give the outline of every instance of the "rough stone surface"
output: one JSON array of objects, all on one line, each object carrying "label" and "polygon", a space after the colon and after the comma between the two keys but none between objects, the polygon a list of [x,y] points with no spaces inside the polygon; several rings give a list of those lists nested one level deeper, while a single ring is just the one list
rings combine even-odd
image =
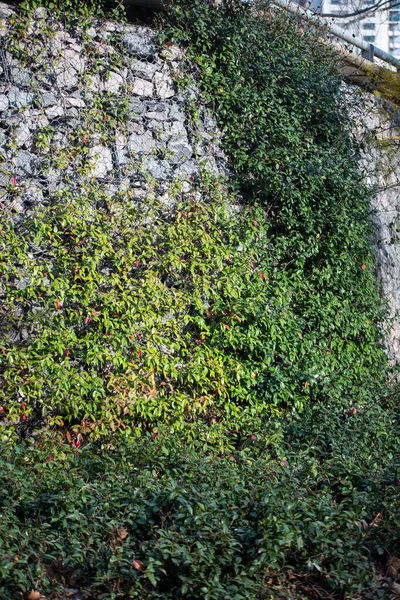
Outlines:
[{"label": "rough stone surface", "polygon": [[0,94],[0,111],[5,111],[7,110],[9,106],[9,102],[8,97],[4,94]]},{"label": "rough stone surface", "polygon": [[127,31],[124,35],[124,41],[127,47],[129,53],[135,56],[147,58],[155,55],[157,51],[154,39],[156,35],[148,28],[131,25],[127,27]]},{"label": "rough stone surface", "polygon": [[155,90],[156,96],[163,99],[171,98],[175,95],[175,91],[173,82],[171,77],[168,72],[165,71],[161,73],[157,71],[154,76]]},{"label": "rough stone surface", "polygon": [[156,141],[151,132],[145,131],[142,135],[138,133],[132,133],[129,139],[128,143],[130,151],[135,154],[150,154],[156,147]]},{"label": "rough stone surface", "polygon": [[43,91],[39,96],[38,100],[40,104],[43,108],[47,108],[51,106],[53,106],[57,104],[57,100],[56,96],[52,93],[47,91]]},{"label": "rough stone surface", "polygon": [[9,92],[8,96],[9,104],[13,107],[17,108],[21,108],[32,104],[35,95],[31,92],[27,92],[20,89],[16,87],[12,87]]},{"label": "rough stone surface", "polygon": [[400,152],[398,141],[400,135],[398,114],[393,107],[370,94],[360,92],[355,94],[358,99],[356,116],[359,122],[360,134],[364,140],[364,157],[362,163],[368,182],[375,192],[371,208],[371,216],[374,227],[373,241],[376,254],[376,273],[381,294],[387,304],[389,314],[386,324],[385,335],[389,357],[395,362],[400,363]]},{"label": "rough stone surface", "polygon": [[131,93],[138,96],[149,97],[149,98],[153,96],[153,83],[143,79],[135,78],[131,86]]},{"label": "rough stone surface", "polygon": [[125,79],[123,75],[112,71],[109,75],[107,79],[104,83],[103,86],[104,91],[113,93],[117,93],[120,89],[125,83]]},{"label": "rough stone surface", "polygon": [[96,145],[89,150],[89,156],[92,160],[92,167],[90,175],[97,178],[102,178],[106,177],[113,168],[112,155],[111,150],[108,148],[100,145]]}]

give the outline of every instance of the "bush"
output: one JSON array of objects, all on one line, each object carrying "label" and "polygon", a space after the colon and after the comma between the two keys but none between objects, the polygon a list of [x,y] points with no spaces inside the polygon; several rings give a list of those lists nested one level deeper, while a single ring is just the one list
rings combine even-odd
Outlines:
[{"label": "bush", "polygon": [[57,590],[68,588],[87,590],[95,598],[188,598],[192,599],[319,598],[315,589],[341,599],[362,592],[363,598],[378,599],[382,592],[376,586],[372,565],[373,556],[394,552],[399,542],[400,508],[398,494],[399,461],[395,457],[399,428],[391,423],[395,412],[372,408],[350,416],[332,408],[329,428],[321,426],[322,410],[307,412],[302,419],[285,425],[284,442],[274,448],[268,441],[268,427],[243,441],[235,454],[210,453],[194,442],[190,447],[164,430],[153,440],[149,434],[131,443],[101,451],[92,444],[78,450],[54,439],[38,443],[30,438],[11,452],[3,447],[0,477],[1,500],[0,543],[0,589],[4,597],[16,599],[29,589],[38,590],[50,599],[57,597]]},{"label": "bush", "polygon": [[[168,423],[177,430],[186,429],[190,438],[196,420],[221,424],[221,430],[235,431],[251,418],[293,410],[300,411],[310,403],[344,399],[349,405],[363,403],[386,384],[386,360],[381,335],[382,309],[373,274],[373,255],[369,240],[368,191],[359,172],[357,153],[333,58],[315,35],[301,32],[294,21],[270,10],[230,2],[217,10],[197,2],[177,4],[169,12],[164,37],[188,47],[188,57],[199,66],[199,83],[216,110],[235,172],[232,194],[228,195],[224,186],[204,174],[191,195],[182,195],[179,186],[169,193],[176,198],[175,210],[168,214],[157,195],[138,204],[130,192],[112,198],[89,182],[80,190],[54,197],[21,226],[12,219],[2,223],[1,246],[6,318],[3,324],[0,402],[9,431],[27,432],[38,426],[74,428],[86,436],[103,437],[120,428],[130,435]],[[125,108],[101,98],[95,114],[87,114],[87,128],[106,137],[127,118]],[[79,173],[85,173],[85,146],[78,130],[70,140]],[[31,332],[17,343],[9,341],[12,327]],[[190,104],[187,118],[196,118]]]},{"label": "bush", "polygon": [[[396,446],[399,433],[397,390],[390,390],[381,330],[383,313],[374,277],[368,213],[369,193],[358,167],[358,152],[335,67],[335,59],[315,35],[300,30],[296,21],[269,9],[230,1],[215,9],[201,2],[184,2],[170,8],[163,39],[186,46],[206,98],[216,109],[235,175],[229,185],[202,173],[191,194],[183,195],[179,185],[169,191],[177,204],[168,212],[156,193],[140,203],[129,193],[112,198],[90,184],[75,195],[66,189],[21,224],[10,218],[0,223],[1,273],[5,301],[2,325],[0,388],[3,448],[0,469],[0,590],[6,598],[21,598],[32,589],[55,599],[68,588],[84,590],[94,598],[202,598],[207,599],[361,597],[372,600],[383,596],[373,573],[398,548],[400,516],[398,495],[399,467]],[[11,328],[26,329],[30,335],[12,343]],[[115,125],[114,116],[103,125],[102,135]],[[195,119],[195,107],[188,105],[188,118]],[[79,152],[78,132],[71,145]]]}]

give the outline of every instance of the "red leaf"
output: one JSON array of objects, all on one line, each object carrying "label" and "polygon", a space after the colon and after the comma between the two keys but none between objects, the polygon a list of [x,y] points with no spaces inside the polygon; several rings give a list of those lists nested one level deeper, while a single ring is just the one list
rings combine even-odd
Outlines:
[{"label": "red leaf", "polygon": [[265,274],[264,273],[260,273],[259,275],[262,280],[265,281]]},{"label": "red leaf", "polygon": [[134,568],[140,571],[142,571],[144,568],[144,566],[142,562],[138,560],[134,559],[132,561],[132,566],[133,564]]},{"label": "red leaf", "polygon": [[13,175],[11,178],[11,182],[14,187],[17,183],[16,179]]},{"label": "red leaf", "polygon": [[58,300],[60,299],[56,299],[55,303],[56,307],[56,308],[60,310],[62,306],[60,301]]},{"label": "red leaf", "polygon": [[65,355],[68,356],[70,355],[70,351],[69,348],[66,348],[65,351]]}]

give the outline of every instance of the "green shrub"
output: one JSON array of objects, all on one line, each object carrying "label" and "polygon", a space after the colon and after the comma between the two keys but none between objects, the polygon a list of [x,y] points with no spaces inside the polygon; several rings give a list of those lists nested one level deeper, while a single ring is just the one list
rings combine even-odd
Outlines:
[{"label": "green shrub", "polygon": [[[0,400],[9,433],[13,428],[22,433],[41,426],[74,428],[83,435],[105,436],[121,428],[129,435],[167,423],[190,434],[197,419],[221,425],[220,431],[235,431],[250,419],[287,410],[300,411],[310,403],[344,399],[349,405],[363,403],[385,385],[386,362],[380,329],[382,313],[373,272],[373,254],[369,242],[368,193],[358,168],[358,156],[332,56],[315,35],[302,32],[294,21],[268,9],[263,19],[254,7],[231,2],[216,10],[203,3],[184,3],[170,9],[164,36],[187,47],[188,57],[199,66],[199,84],[216,109],[234,170],[232,195],[205,174],[189,198],[182,195],[179,186],[169,191],[177,207],[168,213],[156,193],[139,204],[129,191],[112,198],[88,180],[79,193],[67,189],[37,210],[22,226],[12,218],[1,222],[1,271],[5,295],[0,376]],[[127,114],[108,97],[102,97],[87,117],[87,131],[71,135],[71,148],[52,156],[55,168],[74,157],[76,172],[85,177],[87,157],[82,137],[100,132],[105,139],[126,122]],[[9,341],[12,328],[30,332],[17,342]],[[196,118],[190,105],[187,118]]]},{"label": "green shrub", "polygon": [[[13,217],[0,222],[0,268],[4,301],[1,340],[0,392],[2,451],[0,470],[0,591],[5,598],[19,599],[32,589],[53,600],[68,588],[86,590],[93,598],[281,599],[383,597],[373,573],[399,545],[398,391],[390,389],[381,331],[383,313],[374,278],[368,214],[369,195],[358,166],[358,152],[335,67],[335,59],[314,35],[300,30],[296,21],[264,7],[265,18],[250,5],[229,2],[216,9],[203,3],[185,2],[170,8],[163,39],[187,46],[187,55],[198,67],[198,83],[218,114],[234,173],[229,185],[204,174],[185,197],[178,182],[169,192],[176,208],[168,210],[155,192],[140,202],[129,192],[112,197],[90,182],[77,193],[66,189],[21,223]],[[105,121],[101,108],[87,120],[106,137],[125,112]],[[81,173],[85,173],[86,159],[78,133],[71,143]],[[10,340],[11,331],[27,331],[16,343]],[[188,118],[195,119],[195,107],[188,105]]]},{"label": "green shrub", "polygon": [[11,451],[3,447],[0,471],[0,590],[3,596],[17,600],[27,590],[36,589],[49,600],[57,597],[57,590],[68,588],[87,590],[96,598],[187,598],[193,599],[318,598],[313,589],[337,598],[353,598],[362,591],[362,597],[376,600],[382,593],[376,586],[372,562],[375,555],[395,552],[399,542],[400,509],[398,491],[399,463],[395,456],[399,428],[392,425],[393,409],[386,412],[373,406],[350,417],[333,406],[328,429],[324,411],[307,411],[301,420],[287,424],[282,445],[275,449],[268,443],[268,424],[255,436],[248,436],[233,455],[204,451],[198,442],[187,447],[178,437],[162,430],[154,440],[149,433],[130,444],[115,444],[115,448],[101,451],[93,445],[77,450],[53,439],[39,443],[30,438]]}]

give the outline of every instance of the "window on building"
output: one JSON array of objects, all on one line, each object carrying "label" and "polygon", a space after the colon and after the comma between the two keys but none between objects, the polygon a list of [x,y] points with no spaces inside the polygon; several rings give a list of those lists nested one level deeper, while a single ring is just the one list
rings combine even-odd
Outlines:
[{"label": "window on building", "polygon": [[332,5],[340,5],[342,4],[342,0],[330,0]]},{"label": "window on building", "polygon": [[376,23],[363,23],[362,27],[366,30],[375,30],[376,25],[374,24]]},{"label": "window on building", "polygon": [[400,11],[389,11],[389,21],[392,22],[396,22],[400,21]]},{"label": "window on building", "polygon": [[375,36],[363,36],[363,40],[366,42],[373,43],[375,40]]},{"label": "window on building", "polygon": [[364,6],[370,6],[375,4],[376,3],[375,0],[364,0],[364,3],[363,1]]}]

